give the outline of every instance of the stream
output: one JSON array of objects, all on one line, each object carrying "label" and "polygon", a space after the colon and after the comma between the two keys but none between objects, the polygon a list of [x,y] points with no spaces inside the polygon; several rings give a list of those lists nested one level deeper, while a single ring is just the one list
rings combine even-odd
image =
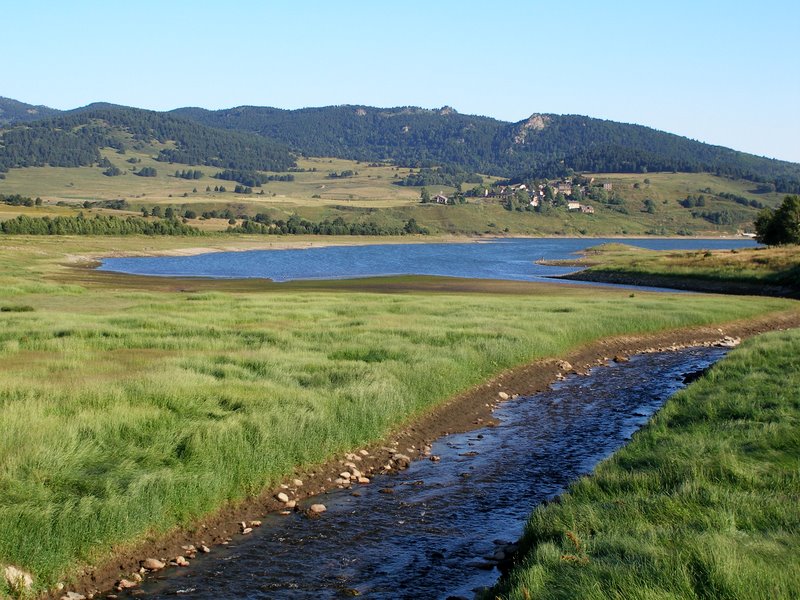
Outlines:
[{"label": "stream", "polygon": [[149,576],[139,588],[118,597],[199,599],[334,598],[357,596],[386,599],[472,598],[478,589],[495,584],[500,574],[492,558],[497,549],[520,538],[527,517],[535,506],[561,493],[568,485],[625,444],[691,375],[705,369],[724,356],[725,348],[691,348],[676,352],[638,355],[625,362],[594,368],[587,376],[572,375],[542,393],[506,401],[495,410],[499,425],[443,437],[433,444],[432,452],[441,461],[419,460],[398,474],[375,476],[370,485],[358,486],[359,498],[352,495],[353,490],[335,490],[303,503],[323,502],[329,510],[316,520],[295,512],[291,516],[268,515],[250,536],[237,536],[228,546],[214,547],[210,554],[200,555],[187,568],[174,568]]}]

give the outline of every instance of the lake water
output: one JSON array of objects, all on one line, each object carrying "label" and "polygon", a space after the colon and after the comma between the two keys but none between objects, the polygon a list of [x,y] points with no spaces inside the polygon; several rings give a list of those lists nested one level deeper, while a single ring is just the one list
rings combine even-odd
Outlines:
[{"label": "lake water", "polygon": [[574,272],[575,267],[551,267],[535,264],[537,260],[569,259],[585,248],[608,242],[620,242],[649,249],[668,250],[727,249],[755,247],[757,243],[748,239],[647,239],[525,238],[521,239],[501,239],[467,243],[387,244],[237,252],[217,252],[193,256],[114,258],[104,259],[98,270],[157,276],[185,276],[223,278],[263,278],[278,282],[294,280],[356,278],[392,275],[429,275],[468,278],[534,281]]}]

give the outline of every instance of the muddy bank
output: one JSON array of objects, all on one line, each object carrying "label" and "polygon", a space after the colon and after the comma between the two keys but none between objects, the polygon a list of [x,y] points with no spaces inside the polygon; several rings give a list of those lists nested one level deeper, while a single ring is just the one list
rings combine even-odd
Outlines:
[{"label": "muddy bank", "polygon": [[[800,298],[800,290],[785,286],[763,283],[754,283],[739,281],[723,281],[689,277],[684,275],[673,277],[666,275],[649,274],[599,270],[592,269],[555,277],[556,279],[652,287],[669,288],[679,290],[740,295],[757,295],[777,297]],[[586,266],[583,262],[575,261],[573,266]]]},{"label": "muddy bank", "polygon": [[[701,327],[649,335],[623,336],[602,340],[578,349],[562,357],[538,361],[503,373],[487,382],[453,398],[425,414],[416,416],[407,425],[373,446],[354,450],[360,457],[357,468],[366,476],[386,470],[386,466],[402,468],[402,461],[390,462],[395,454],[403,454],[415,459],[425,454],[429,443],[447,433],[471,430],[492,422],[492,408],[505,396],[526,395],[542,391],[561,375],[574,370],[580,372],[616,356],[714,343],[726,336],[745,337],[766,331],[800,326],[800,311],[790,311],[755,320],[733,323],[719,327]],[[117,581],[138,571],[141,561],[149,557],[172,558],[186,554],[185,546],[211,546],[223,543],[240,533],[242,521],[249,523],[262,517],[267,513],[284,509],[287,504],[276,499],[277,493],[285,493],[290,499],[298,501],[300,510],[308,508],[305,498],[337,487],[335,481],[349,460],[342,455],[323,465],[298,472],[287,478],[285,486],[266,491],[261,496],[235,506],[229,506],[189,528],[148,539],[133,547],[114,548],[116,559],[96,568],[88,568],[68,589],[86,593],[112,589]],[[49,597],[60,598],[63,592],[54,592]],[[294,479],[302,480],[302,486],[290,482]]]}]

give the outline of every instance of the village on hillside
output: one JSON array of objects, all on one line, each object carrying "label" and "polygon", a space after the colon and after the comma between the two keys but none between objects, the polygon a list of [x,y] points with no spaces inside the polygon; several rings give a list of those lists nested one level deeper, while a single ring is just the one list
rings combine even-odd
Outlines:
[{"label": "village on hillside", "polygon": [[598,182],[593,178],[577,177],[565,178],[555,181],[544,180],[524,183],[507,183],[499,182],[488,186],[478,185],[463,193],[458,185],[450,196],[441,191],[433,196],[423,187],[420,197],[420,202],[447,205],[463,204],[470,198],[494,199],[509,210],[540,212],[552,208],[564,208],[568,211],[594,215],[596,209],[585,201],[589,200],[605,204],[614,204],[618,202],[613,193],[613,184],[608,182]]}]

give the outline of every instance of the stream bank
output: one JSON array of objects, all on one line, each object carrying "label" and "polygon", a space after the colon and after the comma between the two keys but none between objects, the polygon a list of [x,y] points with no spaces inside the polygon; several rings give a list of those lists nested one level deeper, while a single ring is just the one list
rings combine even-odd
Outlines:
[{"label": "stream bank", "polygon": [[[420,449],[444,433],[474,429],[491,418],[491,409],[499,400],[499,392],[526,395],[544,389],[563,371],[556,359],[544,360],[509,371],[482,385],[466,392],[427,414],[416,418],[413,425],[399,431],[381,444],[369,449],[370,459],[364,462],[377,469],[386,462],[389,454],[380,447],[415,448]],[[183,552],[182,546],[203,541],[209,544],[221,543],[239,531],[239,522],[261,519],[269,512],[283,507],[273,496],[281,489],[275,489],[242,505],[227,508],[192,528],[148,541],[135,548],[124,549],[118,553],[118,560],[101,568],[88,571],[73,589],[87,592],[99,589],[110,589],[117,579],[138,569],[139,561],[149,556],[175,556]],[[793,311],[750,321],[728,324],[722,328],[706,327],[648,335],[619,337],[601,341],[577,350],[563,358],[578,372],[607,359],[647,350],[672,349],[683,346],[713,343],[726,335],[744,337],[766,330],[793,327],[800,323],[800,315]],[[296,473],[305,483],[296,496],[301,499],[308,494],[337,487],[327,480],[336,476],[346,458],[337,456],[328,464],[304,473]]]}]

